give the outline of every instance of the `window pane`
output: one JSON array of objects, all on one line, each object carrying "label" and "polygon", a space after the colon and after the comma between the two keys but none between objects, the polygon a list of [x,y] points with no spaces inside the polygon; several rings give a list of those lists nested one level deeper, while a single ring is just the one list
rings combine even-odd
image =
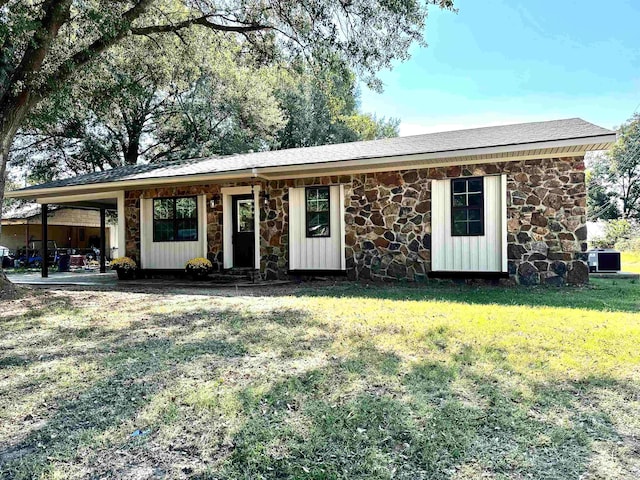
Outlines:
[{"label": "window pane", "polygon": [[254,201],[249,199],[246,200],[238,200],[237,205],[237,226],[238,232],[254,232]]},{"label": "window pane", "polygon": [[329,187],[321,187],[317,188],[307,188],[307,211],[315,211],[313,212],[325,211],[329,209]]},{"label": "window pane", "polygon": [[198,235],[197,216],[197,202],[195,197],[187,197],[185,198],[176,198],[154,199],[153,203],[154,215],[153,227],[154,241],[159,242],[182,241],[190,241],[197,240]]},{"label": "window pane", "polygon": [[482,190],[482,179],[470,179],[468,182],[468,192],[481,192]]},{"label": "window pane", "polygon": [[476,194],[472,194],[468,195],[468,205],[471,206],[482,206],[482,195],[483,194],[480,193]]},{"label": "window pane", "polygon": [[482,235],[484,228],[483,208],[484,204],[483,183],[483,178],[461,178],[452,180],[451,202],[453,207],[451,211],[452,230],[451,234],[455,236]]},{"label": "window pane", "polygon": [[177,221],[177,241],[188,241],[197,240],[197,219],[184,219]]},{"label": "window pane", "polygon": [[173,219],[173,199],[154,199],[153,202],[154,219],[162,220],[163,219]]},{"label": "window pane", "polygon": [[307,228],[308,236],[314,237],[318,237],[329,236],[329,212],[320,212],[316,213],[309,213],[307,223]]},{"label": "window pane", "polygon": [[481,211],[478,209],[469,209],[468,212],[468,219],[474,221],[480,221],[481,219]]},{"label": "window pane", "polygon": [[482,223],[479,221],[471,221],[473,222],[469,222],[469,234],[472,235],[480,235],[482,232]]},{"label": "window pane", "polygon": [[196,199],[192,197],[188,198],[180,198],[176,199],[176,216],[178,219],[185,218],[190,218],[194,219],[197,217],[196,210],[197,210],[196,203]]},{"label": "window pane", "polygon": [[453,192],[456,193],[464,193],[466,190],[466,181],[464,180],[455,180],[451,183],[453,183]]},{"label": "window pane", "polygon": [[318,188],[317,191],[317,198],[320,200],[326,200],[328,203],[329,197],[329,191],[328,187],[324,188]]},{"label": "window pane", "polygon": [[461,209],[463,210],[454,210],[453,213],[453,218],[455,222],[460,221],[466,221],[467,219],[467,210]]},{"label": "window pane", "polygon": [[307,236],[312,237],[326,237],[330,235],[330,191],[329,187],[315,187],[306,189],[306,202]]},{"label": "window pane", "polygon": [[454,195],[453,200],[453,206],[456,207],[463,207],[467,205],[467,198],[465,194],[461,194],[463,195]]},{"label": "window pane", "polygon": [[453,234],[456,235],[466,235],[467,231],[467,223],[465,222],[454,222],[453,227]]},{"label": "window pane", "polygon": [[163,241],[173,241],[173,220],[158,220],[154,222],[154,241],[162,242]]}]

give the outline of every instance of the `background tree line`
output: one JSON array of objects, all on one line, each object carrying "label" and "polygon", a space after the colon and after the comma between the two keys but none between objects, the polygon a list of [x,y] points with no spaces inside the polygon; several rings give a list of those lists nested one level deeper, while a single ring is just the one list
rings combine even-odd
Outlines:
[{"label": "background tree line", "polygon": [[90,66],[82,77],[60,89],[37,106],[18,132],[10,153],[10,166],[27,175],[22,181],[38,183],[64,176],[74,175],[126,165],[284,148],[290,148],[397,136],[399,120],[380,118],[359,112],[356,75],[347,66],[335,60],[330,67],[315,73],[304,62],[265,61],[233,40],[213,38],[209,31],[186,31],[179,36],[129,38],[106,52],[103,61]]},{"label": "background tree line", "polygon": [[634,113],[632,117],[618,129],[618,140],[611,150],[597,155],[591,159],[587,176],[588,197],[587,202],[588,220],[593,221],[606,221],[603,237],[594,241],[595,246],[613,246],[618,244],[618,248],[625,250],[640,250],[640,187],[640,114]]}]

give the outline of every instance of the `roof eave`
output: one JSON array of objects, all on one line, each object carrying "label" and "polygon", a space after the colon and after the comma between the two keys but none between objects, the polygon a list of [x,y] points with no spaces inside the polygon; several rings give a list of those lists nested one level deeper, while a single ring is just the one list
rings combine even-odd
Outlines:
[{"label": "roof eave", "polygon": [[4,195],[9,198],[33,198],[55,196],[59,194],[70,195],[75,193],[116,191],[147,187],[160,184],[179,184],[231,180],[244,181],[256,178],[287,178],[287,174],[298,176],[317,171],[329,169],[355,171],[359,168],[373,169],[377,167],[397,165],[399,169],[404,165],[424,163],[429,166],[435,166],[436,162],[446,164],[448,158],[451,164],[463,163],[463,159],[478,156],[503,155],[495,158],[500,161],[509,161],[504,153],[514,153],[513,161],[519,158],[516,154],[531,150],[538,151],[569,147],[584,147],[571,153],[578,156],[599,146],[601,150],[610,148],[616,140],[616,133],[612,132],[608,134],[552,141],[444,151],[428,153],[403,155],[388,157],[366,157],[317,163],[300,164],[266,167],[256,167],[239,170],[200,174],[193,174],[168,177],[153,177],[109,182],[12,191]]}]

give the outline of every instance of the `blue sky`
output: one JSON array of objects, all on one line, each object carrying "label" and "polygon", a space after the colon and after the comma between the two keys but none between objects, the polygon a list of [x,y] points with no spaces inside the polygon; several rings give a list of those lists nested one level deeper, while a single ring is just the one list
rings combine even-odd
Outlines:
[{"label": "blue sky", "polygon": [[521,122],[577,117],[611,129],[629,118],[640,102],[640,0],[609,0],[605,2],[588,0],[457,0],[458,13],[442,12],[435,8],[430,9],[426,32],[427,48],[413,46],[411,59],[379,74],[386,88],[381,95],[362,86],[361,99],[363,111],[401,119],[400,135]]}]

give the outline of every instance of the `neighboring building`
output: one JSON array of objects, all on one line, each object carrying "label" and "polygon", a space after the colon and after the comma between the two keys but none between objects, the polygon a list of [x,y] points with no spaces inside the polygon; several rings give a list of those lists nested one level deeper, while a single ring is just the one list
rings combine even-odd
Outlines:
[{"label": "neighboring building", "polygon": [[[100,235],[100,218],[98,210],[86,208],[53,206],[49,210],[48,223],[48,239],[54,241],[59,248],[87,249],[92,246],[98,246]],[[42,225],[41,208],[39,204],[30,202],[10,207],[4,210],[2,215],[0,237],[0,244],[14,251],[21,249],[35,241],[41,240],[42,236],[41,223]],[[109,236],[106,242],[109,246]]]},{"label": "neighboring building", "polygon": [[430,275],[487,276],[505,277],[522,284],[574,284],[589,281],[586,263],[586,197],[584,153],[611,148],[617,134],[577,118],[546,122],[501,126],[353,143],[253,153],[227,157],[186,160],[157,165],[132,166],[71,178],[12,192],[8,196],[37,199],[42,204],[82,205],[89,202],[118,210],[119,244],[126,244],[126,253],[145,270],[179,270],[191,257],[208,256],[219,269],[257,268],[265,278],[283,278],[292,273],[342,273],[353,279],[420,280]]}]

